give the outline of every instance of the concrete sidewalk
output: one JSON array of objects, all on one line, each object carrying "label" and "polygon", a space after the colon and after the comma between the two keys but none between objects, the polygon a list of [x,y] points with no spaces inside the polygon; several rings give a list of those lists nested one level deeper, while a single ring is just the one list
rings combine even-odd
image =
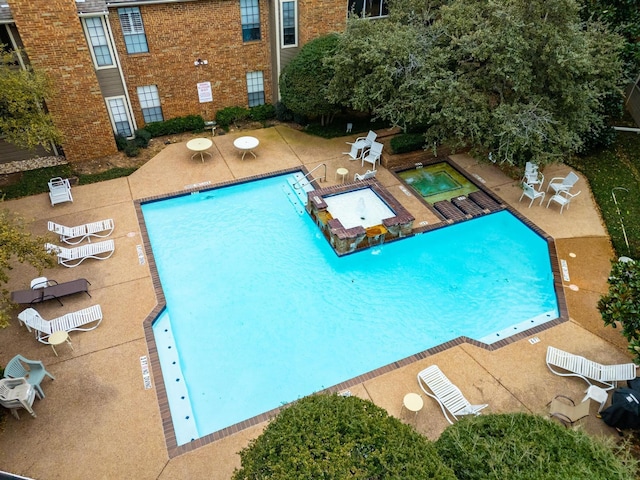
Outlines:
[{"label": "concrete sidewalk", "polygon": [[[5,202],[5,207],[26,217],[32,233],[45,234],[48,219],[69,226],[113,217],[114,221],[115,256],[105,261],[88,261],[73,269],[57,267],[42,274],[59,282],[85,277],[91,282],[91,298],[81,295],[64,298],[64,308],[51,301],[36,306],[45,319],[94,304],[101,304],[105,319],[95,331],[71,333],[74,350],[60,345],[57,358],[50,347],[39,343],[15,320],[10,327],[0,331],[0,365],[19,353],[29,358],[42,360],[56,381],[43,380],[46,398],[33,404],[38,417],[33,419],[23,410],[19,421],[7,414],[0,435],[0,469],[36,479],[228,479],[239,463],[237,452],[264,429],[264,423],[173,458],[168,455],[155,390],[144,388],[140,358],[149,355],[141,323],[157,304],[147,260],[140,254],[141,236],[133,200],[181,191],[194,185],[216,184],[303,165],[309,170],[326,163],[328,176],[322,187],[336,184],[335,171],[341,167],[349,169],[348,180],[368,169],[342,153],[357,135],[327,141],[283,126],[250,131],[260,142],[255,159],[248,155],[243,162],[232,141],[245,132],[213,137],[212,158],[202,163],[198,157],[192,160],[184,142],[171,145],[129,177],[73,188],[74,202],[51,207],[46,194]],[[625,342],[616,330],[604,327],[595,303],[606,290],[612,250],[585,178],[578,183],[582,193],[561,216],[558,208],[519,203],[521,187],[493,165],[480,164],[466,154],[451,157],[472,176],[557,240],[558,257],[566,261],[569,279],[563,283],[571,320],[536,334],[537,343],[524,339],[492,352],[469,344],[459,345],[356,385],[351,392],[386,409],[389,413],[415,425],[418,431],[435,440],[448,425],[437,404],[428,398],[416,418],[401,411],[404,394],[419,391],[415,375],[430,364],[438,364],[472,403],[489,403],[483,413],[522,411],[547,414],[547,403],[560,392],[581,401],[586,385],[582,380],[551,375],[544,362],[548,344],[605,363],[629,362]],[[433,221],[433,214],[414,197],[406,196],[396,175],[380,167],[377,178],[419,221]],[[38,272],[19,264],[12,273],[8,290],[26,289]],[[593,434],[618,435],[592,414],[583,424]],[[566,174],[570,168],[556,164],[544,170],[545,179]]]}]

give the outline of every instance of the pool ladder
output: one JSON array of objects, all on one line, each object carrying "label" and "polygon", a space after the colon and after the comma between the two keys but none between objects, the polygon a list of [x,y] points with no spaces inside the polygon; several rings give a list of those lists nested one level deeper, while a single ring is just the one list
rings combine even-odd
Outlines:
[{"label": "pool ladder", "polygon": [[321,182],[326,182],[327,174],[327,167],[325,163],[321,163],[323,164],[320,164],[315,167],[292,185],[293,189],[299,188],[303,188],[304,185],[302,183],[303,180],[307,180],[308,184],[310,184],[310,183],[307,177],[309,177],[313,172],[321,167],[325,168],[324,169],[324,175],[320,179]]}]

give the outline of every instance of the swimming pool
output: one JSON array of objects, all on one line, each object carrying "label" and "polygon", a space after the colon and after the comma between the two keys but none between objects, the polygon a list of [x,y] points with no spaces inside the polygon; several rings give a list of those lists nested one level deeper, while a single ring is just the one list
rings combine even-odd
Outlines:
[{"label": "swimming pool", "polygon": [[165,313],[153,324],[178,446],[225,428],[287,403],[463,335],[488,343],[559,317],[547,242],[507,211],[500,212],[346,256],[337,257],[308,215],[300,215],[282,192],[283,176],[142,204],[142,210],[167,305]]}]

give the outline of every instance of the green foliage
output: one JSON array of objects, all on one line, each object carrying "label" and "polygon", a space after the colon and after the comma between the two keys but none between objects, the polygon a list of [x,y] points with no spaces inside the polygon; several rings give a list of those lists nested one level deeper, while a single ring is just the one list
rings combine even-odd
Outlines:
[{"label": "green foliage", "polygon": [[153,138],[161,136],[170,135],[191,131],[203,131],[205,126],[203,118],[199,115],[189,115],[184,117],[178,117],[168,120],[157,122],[153,122],[146,124],[144,128]]},{"label": "green foliage", "polygon": [[218,111],[215,118],[218,125],[226,130],[232,123],[236,124],[245,120],[249,117],[250,113],[247,108],[241,107],[235,106],[237,107],[227,107],[223,109]]},{"label": "green foliage", "polygon": [[296,114],[311,119],[321,118],[321,124],[327,123],[331,116],[339,111],[339,107],[327,100],[327,88],[333,76],[333,68],[325,63],[325,59],[330,58],[336,48],[339,36],[332,34],[312,40],[305,44],[297,55],[285,66],[280,75],[280,90],[282,101],[286,107]]},{"label": "green foliage", "polygon": [[395,136],[391,139],[390,144],[391,149],[394,154],[400,154],[420,150],[424,147],[425,141],[424,134],[410,133]]},{"label": "green foliage", "polygon": [[48,239],[43,236],[34,237],[28,231],[22,218],[15,215],[4,209],[0,209],[0,287],[0,328],[8,327],[11,316],[10,308],[11,304],[9,291],[3,287],[9,280],[9,272],[12,268],[13,262],[27,263],[35,267],[40,275],[44,269],[53,267],[56,263],[55,258],[46,252],[43,246]]},{"label": "green foliage", "polygon": [[125,177],[130,175],[138,169],[134,167],[125,168],[121,167],[116,167],[106,171],[98,173],[92,174],[77,174],[79,182],[79,184],[84,185]]},{"label": "green foliage", "polygon": [[249,110],[249,118],[254,121],[262,122],[276,117],[276,111],[274,106],[270,104],[264,104],[257,106],[251,107]]},{"label": "green foliage", "polygon": [[23,172],[20,182],[15,184],[2,187],[2,194],[5,199],[13,199],[40,193],[48,192],[48,182],[51,178],[58,177],[67,178],[72,175],[72,168],[68,165],[60,165],[53,167],[49,167],[33,170]]},{"label": "green foliage", "polygon": [[50,152],[52,143],[59,144],[63,140],[60,132],[53,124],[51,117],[45,110],[43,104],[44,98],[52,94],[52,85],[45,75],[30,68],[24,70],[14,66],[15,60],[14,53],[3,53],[4,45],[0,44],[0,133],[4,136],[6,141],[22,148],[30,149],[41,146]]},{"label": "green foliage", "polygon": [[139,148],[136,144],[135,141],[129,141],[123,150],[125,154],[129,157],[136,157],[139,153]]},{"label": "green foliage", "polygon": [[293,120],[293,112],[286,107],[282,102],[277,102],[275,106],[275,115],[276,119],[282,122],[289,122]]},{"label": "green foliage", "polygon": [[[308,134],[324,138],[331,138],[342,137],[346,135],[365,134],[370,130],[376,130],[390,127],[388,123],[380,120],[372,121],[367,117],[337,116],[332,123],[324,125],[318,122],[311,123],[305,127],[304,131]],[[346,123],[352,123],[352,129],[350,133],[346,132]]]},{"label": "green foliage", "polygon": [[445,464],[452,468],[459,480],[502,480],[507,479],[530,480],[549,480],[586,479],[593,480],[636,479],[636,464],[627,451],[578,430],[568,429],[543,417],[521,413],[496,415],[483,415],[472,418],[465,418],[446,429],[434,444]]},{"label": "green foliage", "polygon": [[144,129],[137,129],[134,133],[135,137],[133,141],[137,147],[142,148],[147,148],[150,140],[152,138],[151,134],[148,130]]},{"label": "green foliage", "polygon": [[120,134],[116,134],[115,136],[115,140],[118,151],[123,151],[127,146],[129,142],[127,138]]},{"label": "green foliage", "polygon": [[276,480],[323,479],[327,480],[358,479],[456,479],[451,471],[444,465],[436,453],[432,443],[409,426],[388,415],[386,411],[370,402],[354,397],[343,397],[336,395],[316,395],[304,398],[285,408],[267,427],[262,434],[240,452],[242,467],[234,472],[233,480],[265,478]]},{"label": "green foliage", "polygon": [[634,362],[640,365],[640,263],[634,261],[630,262],[623,262],[617,261],[612,263],[612,269],[608,280],[609,286],[608,293],[600,298],[597,305],[605,325],[617,328],[617,322],[622,326],[622,334],[629,342],[628,350],[635,356]]}]

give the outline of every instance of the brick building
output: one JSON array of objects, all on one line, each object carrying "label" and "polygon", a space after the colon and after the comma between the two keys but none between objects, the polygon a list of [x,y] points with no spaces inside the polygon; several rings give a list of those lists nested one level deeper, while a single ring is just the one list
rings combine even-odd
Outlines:
[{"label": "brick building", "polygon": [[[115,132],[129,137],[146,123],[191,114],[199,114],[206,120],[212,120],[218,110],[230,106],[249,107],[278,101],[278,78],[282,69],[305,42],[324,34],[344,30],[348,12],[354,10],[375,18],[387,15],[385,0],[16,0],[0,0],[0,42],[11,48],[21,48],[24,53],[19,60],[21,65],[31,64],[35,69],[45,72],[53,82],[54,90],[46,105],[55,123],[64,135],[62,147],[68,160],[75,163],[116,153]],[[2,161],[17,159],[26,154],[0,141]]]}]

